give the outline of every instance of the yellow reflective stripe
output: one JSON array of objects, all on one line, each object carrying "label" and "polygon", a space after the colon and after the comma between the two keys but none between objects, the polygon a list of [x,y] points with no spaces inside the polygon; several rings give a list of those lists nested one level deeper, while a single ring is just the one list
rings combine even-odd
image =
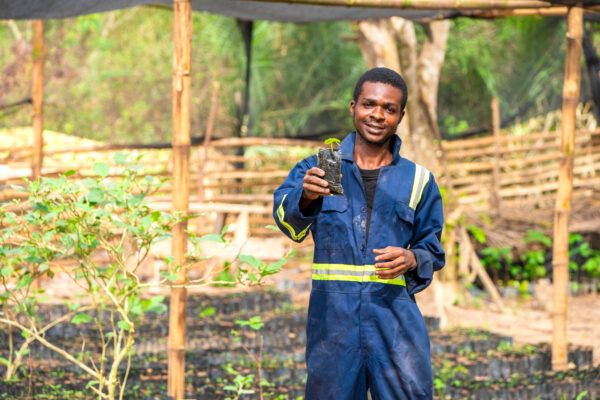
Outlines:
[{"label": "yellow reflective stripe", "polygon": [[357,276],[342,275],[326,274],[312,274],[312,280],[333,281],[337,281],[356,282],[361,283],[368,282],[397,285],[406,286],[405,280],[403,276],[392,279],[382,279],[372,275],[363,277]]},{"label": "yellow reflective stripe", "polygon": [[[404,275],[391,279],[382,279],[373,273],[376,270],[374,265],[362,265],[340,264],[326,264],[314,263],[313,268],[312,279],[317,280],[359,282],[374,282],[386,284],[392,284],[406,286]],[[342,273],[344,272],[351,272],[349,273]]]},{"label": "yellow reflective stripe", "polygon": [[339,264],[322,264],[316,263],[312,265],[314,270],[329,270],[350,271],[364,272],[365,270],[374,271],[374,265],[361,265]]},{"label": "yellow reflective stripe", "polygon": [[420,201],[425,187],[428,182],[430,176],[430,172],[425,168],[419,164],[415,164],[415,172],[409,205],[409,207],[415,210]]},{"label": "yellow reflective stripe", "polygon": [[287,196],[287,193],[283,198],[277,210],[277,215],[280,223],[287,229],[294,240],[300,240],[305,237],[311,225],[310,223],[304,230],[297,234],[294,229],[290,224],[286,222],[284,218],[285,214],[283,207],[284,200]]}]

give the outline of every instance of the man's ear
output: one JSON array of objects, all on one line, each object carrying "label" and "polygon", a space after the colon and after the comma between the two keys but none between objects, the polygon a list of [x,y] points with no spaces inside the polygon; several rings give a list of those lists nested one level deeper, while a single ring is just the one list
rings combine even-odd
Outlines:
[{"label": "man's ear", "polygon": [[355,110],[355,102],[356,101],[352,100],[350,102],[349,110],[351,114],[354,114]]}]

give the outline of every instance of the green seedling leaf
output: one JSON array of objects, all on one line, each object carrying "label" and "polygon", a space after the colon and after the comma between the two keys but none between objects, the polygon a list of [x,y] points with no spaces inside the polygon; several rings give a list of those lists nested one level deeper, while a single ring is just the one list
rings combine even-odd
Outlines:
[{"label": "green seedling leaf", "polygon": [[198,313],[198,317],[201,318],[205,318],[210,317],[216,314],[216,308],[214,307],[207,307]]},{"label": "green seedling leaf", "polygon": [[109,172],[110,169],[108,165],[103,163],[95,163],[93,167],[93,172],[101,177],[105,177],[108,176]]},{"label": "green seedling leaf", "polygon": [[324,144],[327,145],[338,145],[342,142],[339,139],[335,138],[331,137],[333,138],[328,138],[324,140]]},{"label": "green seedling leaf", "polygon": [[2,364],[6,366],[7,368],[10,364],[9,360],[3,357],[0,357],[0,364]]},{"label": "green seedling leaf", "polygon": [[127,156],[125,153],[119,152],[114,155],[113,160],[117,165],[122,165],[127,163]]},{"label": "green seedling leaf", "polygon": [[0,276],[5,277],[6,277],[10,276],[13,272],[14,271],[12,267],[2,267],[4,268],[0,269]]},{"label": "green seedling leaf", "polygon": [[67,170],[67,171],[63,173],[63,176],[68,177],[72,176],[76,174],[76,170],[72,169],[71,170]]},{"label": "green seedling leaf", "polygon": [[235,320],[235,323],[242,327],[248,327],[254,330],[259,330],[263,328],[264,324],[261,318],[261,316],[254,316],[247,320]]},{"label": "green seedling leaf", "polygon": [[86,313],[78,313],[80,314],[76,314],[71,320],[71,324],[72,323],[76,325],[89,323],[91,321],[91,317]]}]

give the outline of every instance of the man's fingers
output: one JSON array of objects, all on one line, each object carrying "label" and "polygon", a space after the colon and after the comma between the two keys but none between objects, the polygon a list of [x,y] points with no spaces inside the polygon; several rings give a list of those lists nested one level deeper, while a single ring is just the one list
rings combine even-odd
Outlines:
[{"label": "man's fingers", "polygon": [[323,187],[328,187],[329,183],[325,180],[319,178],[315,176],[306,175],[304,178],[304,182],[307,183]]},{"label": "man's fingers", "polygon": [[315,175],[320,177],[324,177],[325,176],[325,172],[321,169],[317,167],[311,167],[307,172],[308,175]]},{"label": "man's fingers", "polygon": [[395,268],[402,264],[402,261],[398,260],[392,260],[394,261],[376,263],[375,266],[377,272],[381,272],[381,271],[390,269]]},{"label": "man's fingers", "polygon": [[[376,270],[376,273],[379,278],[384,279],[392,279],[397,277],[405,273],[408,269],[408,265],[405,263],[400,263],[400,264],[388,269],[382,269]],[[385,263],[388,264],[392,264],[390,263]]]},{"label": "man's fingers", "polygon": [[305,183],[303,186],[304,191],[320,195],[329,195],[330,193],[330,189],[319,186],[313,184]]},{"label": "man's fingers", "polygon": [[405,258],[403,254],[402,250],[395,250],[385,253],[383,253],[375,257],[375,261],[395,260],[400,258],[404,259]]}]

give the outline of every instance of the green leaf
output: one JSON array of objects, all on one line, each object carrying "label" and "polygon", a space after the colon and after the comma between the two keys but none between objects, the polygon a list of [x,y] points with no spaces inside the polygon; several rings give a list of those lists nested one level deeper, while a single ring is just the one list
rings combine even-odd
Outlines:
[{"label": "green leaf", "polygon": [[224,242],[223,237],[221,234],[216,234],[212,233],[212,234],[203,235],[196,240],[199,242],[204,242],[208,241],[222,243]]},{"label": "green leaf", "polygon": [[235,320],[235,323],[242,327],[249,327],[254,330],[259,330],[263,328],[264,324],[261,318],[261,316],[254,316],[247,320]]},{"label": "green leaf", "polygon": [[341,143],[339,139],[331,137],[324,140],[324,144],[327,145],[339,145]]},{"label": "green leaf", "polygon": [[216,314],[216,308],[214,307],[207,307],[198,313],[198,317],[201,318],[205,318],[210,317]]},{"label": "green leaf", "polygon": [[10,276],[13,272],[14,271],[12,267],[2,267],[4,268],[0,269],[0,276],[5,277],[6,277]]},{"label": "green leaf", "polygon": [[81,324],[85,324],[90,322],[91,321],[91,317],[86,313],[78,313],[80,314],[76,314],[71,320],[71,324],[72,323],[76,325]]},{"label": "green leaf", "polygon": [[91,189],[88,195],[88,201],[91,203],[99,203],[103,200],[104,196],[104,195],[103,191],[97,188]]},{"label": "green leaf", "polygon": [[130,324],[127,322],[123,320],[119,320],[117,323],[118,328],[125,331],[129,331],[131,328]]},{"label": "green leaf", "polygon": [[6,366],[7,368],[10,364],[9,360],[3,357],[0,357],[0,364],[2,364]]},{"label": "green leaf", "polygon": [[86,384],[85,388],[88,389],[93,386],[99,384],[99,381],[95,380],[91,380]]},{"label": "green leaf", "polygon": [[279,230],[278,226],[271,224],[267,224],[269,225],[265,225],[265,228],[268,230],[276,232],[279,232]]},{"label": "green leaf", "polygon": [[63,176],[68,177],[72,176],[76,174],[76,170],[72,169],[71,170],[67,170],[67,171],[63,173]]},{"label": "green leaf", "polygon": [[479,243],[484,244],[486,241],[486,236],[485,231],[484,231],[480,228],[474,225],[470,224],[469,224],[465,226],[467,229]]},{"label": "green leaf", "polygon": [[101,177],[105,177],[108,176],[109,172],[110,169],[108,165],[103,163],[95,163],[93,167],[93,172]]},{"label": "green leaf", "polygon": [[238,258],[241,262],[249,265],[257,269],[264,267],[264,262],[251,255],[246,255],[242,254],[238,256]]},{"label": "green leaf", "polygon": [[127,163],[127,154],[121,152],[117,152],[113,157],[113,161],[118,165],[122,165]]}]

